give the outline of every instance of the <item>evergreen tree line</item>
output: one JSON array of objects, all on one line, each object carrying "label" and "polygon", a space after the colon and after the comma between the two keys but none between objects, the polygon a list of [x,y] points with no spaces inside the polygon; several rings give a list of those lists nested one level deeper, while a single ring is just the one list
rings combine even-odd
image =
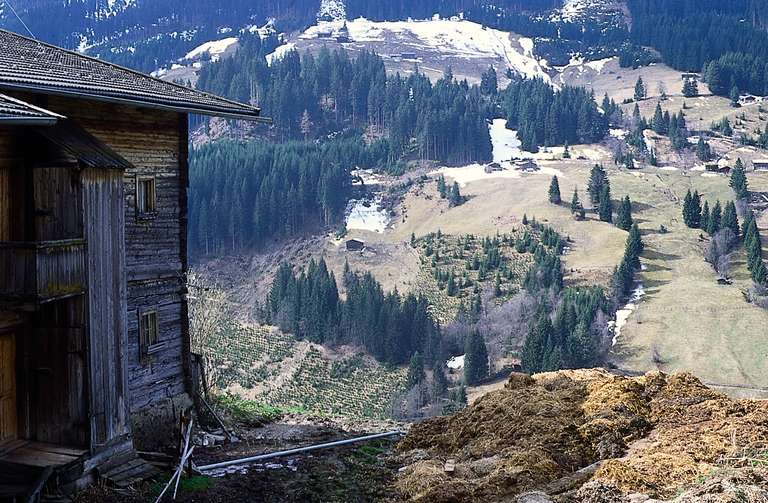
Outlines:
[{"label": "evergreen tree line", "polygon": [[[492,148],[486,121],[491,115],[493,105],[478,86],[456,81],[449,68],[443,78],[434,84],[416,68],[409,76],[387,75],[381,56],[365,51],[351,59],[345,50],[324,48],[316,55],[292,51],[267,66],[258,37],[248,37],[236,55],[203,67],[198,84],[199,88],[237,100],[248,101],[254,96],[265,114],[275,120],[269,132],[279,140],[323,138],[346,129],[361,133],[365,128],[376,137],[388,139],[389,159],[392,163],[406,155],[452,164],[490,161]],[[489,93],[495,93],[495,89],[485,89]]]},{"label": "evergreen tree line", "polygon": [[737,239],[741,234],[736,207],[734,201],[728,201],[724,207],[718,199],[711,208],[707,200],[701,207],[701,199],[698,191],[691,192],[689,190],[685,198],[683,208],[683,215],[684,221],[688,227],[702,229],[711,236],[715,235],[720,231],[729,228]]},{"label": "evergreen tree line", "polygon": [[290,235],[309,226],[336,225],[340,222],[352,189],[349,169],[354,166],[377,167],[386,163],[386,149],[377,149],[377,144],[367,147],[360,140],[342,139],[321,144],[294,142],[279,145],[261,142],[218,141],[192,150],[190,158],[189,241],[192,256],[235,251],[248,247],[259,245],[269,238]]},{"label": "evergreen tree line", "polygon": [[590,287],[588,288],[566,288],[558,298],[556,305],[543,300],[532,321],[521,354],[522,366],[526,372],[536,372],[551,371],[567,368],[579,368],[588,367],[598,364],[600,351],[599,342],[601,332],[598,326],[598,312],[609,312],[609,304],[601,287]]},{"label": "evergreen tree line", "polygon": [[640,257],[644,249],[644,246],[638,226],[635,222],[629,231],[626,243],[625,250],[621,263],[615,270],[613,275],[612,284],[613,296],[616,301],[625,298],[631,293],[634,281],[634,274],[641,268]]},{"label": "evergreen tree line", "polygon": [[537,78],[511,83],[501,94],[502,105],[508,128],[517,130],[524,150],[537,153],[539,146],[549,146],[567,144],[590,143],[600,141],[608,131],[608,117],[599,111],[593,94],[583,88],[567,86],[558,91],[542,80]]},{"label": "evergreen tree line", "polygon": [[429,313],[426,299],[410,294],[403,296],[397,292],[385,293],[378,282],[370,272],[362,274],[352,272],[345,266],[343,281],[346,292],[346,300],[342,300],[337,289],[336,279],[323,260],[311,261],[307,268],[295,274],[291,265],[281,264],[268,296],[264,310],[267,321],[296,336],[320,344],[358,344],[363,346],[378,360],[391,365],[399,365],[407,362],[418,352],[420,357],[431,364],[439,357],[440,329]]}]

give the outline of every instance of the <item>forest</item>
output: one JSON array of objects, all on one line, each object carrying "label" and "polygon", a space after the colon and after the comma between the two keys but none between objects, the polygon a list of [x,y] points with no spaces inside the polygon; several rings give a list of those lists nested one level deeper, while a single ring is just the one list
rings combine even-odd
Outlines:
[{"label": "forest", "polygon": [[258,141],[248,142],[223,141],[211,143],[193,150],[190,159],[190,221],[189,249],[193,256],[235,252],[244,248],[257,246],[267,238],[291,235],[311,225],[317,228],[340,222],[351,191],[351,179],[348,166],[377,167],[385,163],[388,150],[385,144],[364,145],[359,139],[340,139],[322,144],[299,142],[279,144]]},{"label": "forest", "polygon": [[405,364],[417,352],[431,365],[439,357],[440,329],[429,313],[426,299],[409,294],[403,296],[396,292],[385,293],[381,286],[370,272],[356,273],[345,267],[342,280],[346,295],[346,301],[340,298],[335,278],[322,259],[318,262],[311,261],[306,269],[295,273],[290,265],[282,263],[269,293],[264,310],[266,319],[283,330],[315,343],[336,345],[341,344],[361,345],[380,361],[393,365]]},{"label": "forest", "polygon": [[566,86],[556,91],[550,85],[539,79],[520,81],[509,86],[502,92],[501,103],[507,121],[507,127],[518,130],[523,149],[533,152],[537,151],[539,146],[549,146],[567,144],[590,143],[601,140],[608,131],[608,116],[599,111],[593,95],[583,88]]},{"label": "forest", "polygon": [[665,62],[678,70],[699,72],[703,71],[705,80],[714,94],[728,96],[734,88],[755,94],[765,94],[768,81],[768,68],[765,63],[768,57],[768,33],[764,29],[768,21],[768,8],[765,3],[757,0],[738,0],[725,2],[714,0],[695,1],[687,0],[673,2],[662,0],[630,0],[629,5],[633,19],[631,39],[638,44],[652,46],[660,52]]},{"label": "forest", "polygon": [[380,56],[365,51],[351,59],[345,51],[324,49],[316,56],[290,52],[270,66],[266,65],[259,37],[248,37],[235,57],[208,66],[202,71],[198,86],[202,89],[242,101],[248,101],[253,85],[264,114],[273,118],[275,125],[269,133],[278,140],[315,139],[343,130],[361,133],[365,130],[376,137],[388,137],[391,149],[390,161],[394,161],[407,154],[451,164],[489,161],[491,156],[490,138],[485,120],[491,115],[492,103],[483,96],[479,87],[456,81],[450,72],[434,84],[424,75],[418,72],[406,77],[387,74]]}]

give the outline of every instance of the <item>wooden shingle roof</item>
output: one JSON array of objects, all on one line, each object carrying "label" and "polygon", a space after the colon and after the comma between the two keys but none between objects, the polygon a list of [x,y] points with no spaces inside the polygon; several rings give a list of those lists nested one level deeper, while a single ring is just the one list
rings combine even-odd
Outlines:
[{"label": "wooden shingle roof", "polygon": [[57,114],[6,95],[0,94],[0,125],[6,125],[10,124],[17,125],[51,125],[64,118],[63,116]]},{"label": "wooden shingle roof", "polygon": [[261,112],[258,108],[243,104],[151,77],[135,71],[0,29],[0,89],[12,90],[23,90],[129,104],[146,107],[250,120],[257,120]]}]

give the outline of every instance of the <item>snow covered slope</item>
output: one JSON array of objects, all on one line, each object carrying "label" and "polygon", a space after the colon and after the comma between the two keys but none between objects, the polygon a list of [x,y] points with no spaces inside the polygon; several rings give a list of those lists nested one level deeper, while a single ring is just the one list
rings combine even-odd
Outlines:
[{"label": "snow covered slope", "polygon": [[[353,20],[320,21],[290,41],[292,48],[302,51],[336,44],[336,36],[346,24],[351,41],[341,45],[350,51],[372,50],[383,56],[388,66],[407,71],[417,62],[423,72],[439,74],[450,65],[457,77],[476,81],[482,71],[493,65],[502,75],[507,68],[518,74],[529,78],[538,77],[550,81],[547,62],[534,57],[534,43],[532,39],[485,27],[477,23],[456,18],[414,21],[376,22],[363,18]],[[289,48],[280,48],[273,57],[281,57]]]}]

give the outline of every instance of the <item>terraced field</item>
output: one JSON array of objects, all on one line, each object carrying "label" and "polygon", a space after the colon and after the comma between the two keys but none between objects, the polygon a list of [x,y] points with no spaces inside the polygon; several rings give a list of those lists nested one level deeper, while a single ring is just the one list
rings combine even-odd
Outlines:
[{"label": "terraced field", "polygon": [[317,345],[295,339],[292,335],[283,333],[272,327],[252,326],[231,322],[227,329],[219,332],[220,336],[210,347],[210,356],[214,361],[216,387],[223,391],[281,409],[298,409],[317,414],[389,419],[394,397],[405,390],[406,369],[391,369],[383,366],[370,357],[346,348],[334,352]]}]

